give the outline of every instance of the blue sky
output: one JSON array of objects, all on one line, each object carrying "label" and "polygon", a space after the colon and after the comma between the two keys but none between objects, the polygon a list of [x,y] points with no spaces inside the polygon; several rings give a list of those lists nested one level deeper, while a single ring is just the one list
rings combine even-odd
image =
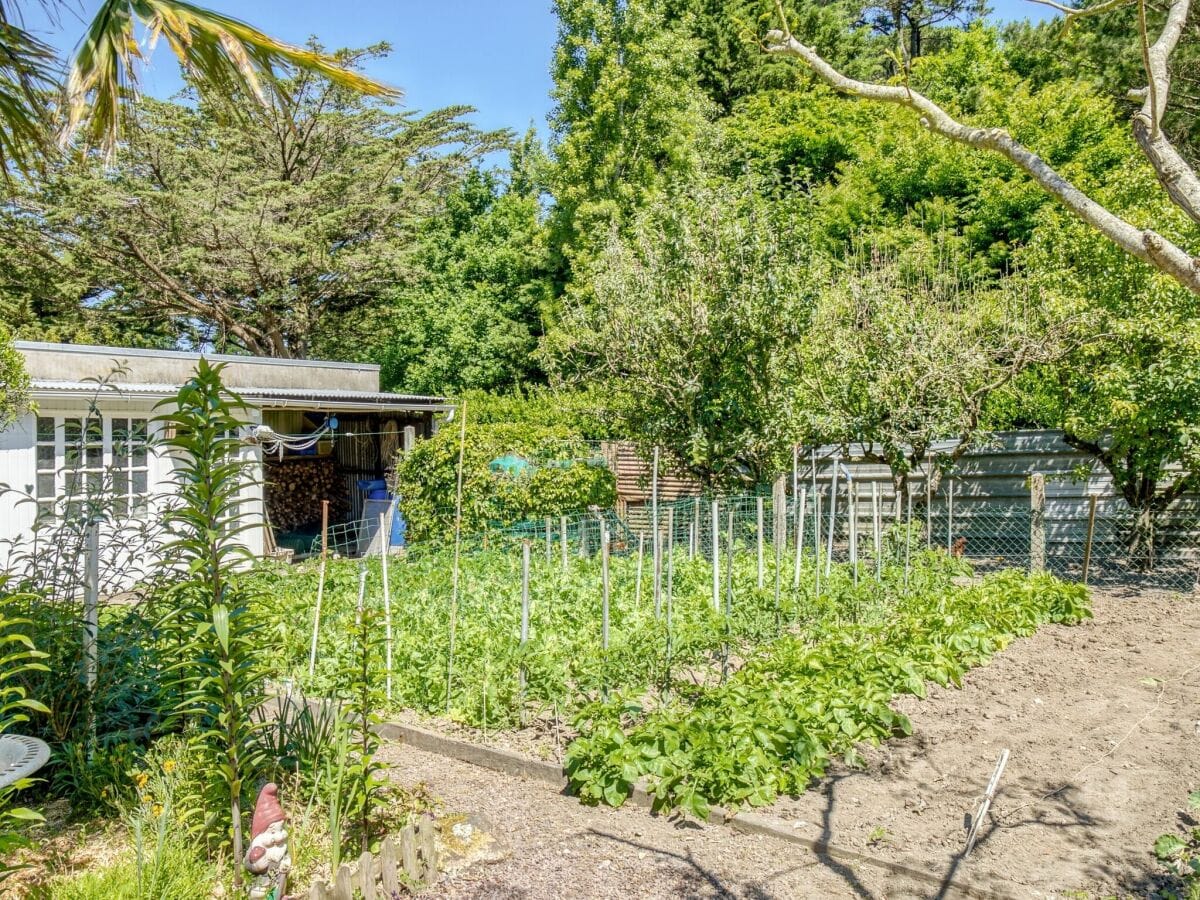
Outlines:
[{"label": "blue sky", "polygon": [[[478,108],[475,123],[484,128],[510,127],[522,132],[532,121],[545,137],[545,119],[551,107],[549,65],[557,28],[548,0],[345,0],[341,3],[318,0],[202,0],[206,5],[244,20],[277,37],[299,44],[314,34],[328,47],[361,47],[382,40],[394,45],[391,57],[371,63],[368,74],[405,90],[405,106],[423,111],[461,102]],[[36,2],[26,2],[28,24],[65,51],[70,50],[83,31],[85,18],[95,11],[95,0],[70,0],[57,28],[41,22]],[[143,77],[143,89],[154,96],[167,97],[180,88],[178,69],[168,50],[160,47]],[[1047,9],[1024,0],[993,0],[994,19],[1041,18]]]}]

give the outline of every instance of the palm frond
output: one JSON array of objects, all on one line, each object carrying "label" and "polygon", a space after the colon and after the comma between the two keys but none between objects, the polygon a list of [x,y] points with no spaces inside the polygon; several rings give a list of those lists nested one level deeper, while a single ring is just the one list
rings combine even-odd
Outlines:
[{"label": "palm frond", "polygon": [[229,97],[250,96],[265,104],[278,84],[279,71],[296,68],[317,72],[336,84],[367,94],[396,98],[400,92],[341,65],[335,57],[279,41],[241,21],[180,0],[105,0],[76,53],[67,84],[67,121],[63,137],[65,141],[81,130],[93,141],[110,150],[118,138],[123,94],[136,88],[137,66],[144,58],[136,41],[135,26],[139,21],[146,26],[151,43],[162,37],[202,91]]},{"label": "palm frond", "polygon": [[58,81],[57,59],[52,48],[10,21],[4,6],[0,4],[0,170],[7,179],[12,167],[26,172],[39,160],[50,145],[49,98]]}]

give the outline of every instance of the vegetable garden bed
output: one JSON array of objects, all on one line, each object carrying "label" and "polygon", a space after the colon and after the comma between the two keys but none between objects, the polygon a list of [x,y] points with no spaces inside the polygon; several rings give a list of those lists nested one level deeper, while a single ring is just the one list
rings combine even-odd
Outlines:
[{"label": "vegetable garden bed", "polygon": [[[453,668],[450,664],[451,565],[448,552],[418,554],[391,564],[393,652],[391,695],[380,714],[420,713],[475,732],[485,740],[512,736],[524,723],[522,750],[539,743],[542,757],[562,757],[573,787],[585,801],[620,805],[638,780],[646,782],[660,807],[682,808],[703,819],[711,802],[733,807],[767,804],[779,794],[797,794],[836,757],[854,761],[857,746],[909,731],[908,720],[889,706],[898,693],[922,694],[926,682],[953,683],[1011,641],[1047,622],[1075,623],[1089,615],[1085,590],[1048,577],[1005,571],[966,587],[955,582],[970,571],[962,561],[933,550],[911,554],[911,567],[885,565],[878,581],[843,565],[830,568],[816,594],[810,558],[803,559],[796,588],[794,560],[783,554],[778,600],[772,560],[759,587],[754,553],[735,554],[722,609],[713,608],[710,563],[677,552],[656,616],[649,572],[632,557],[614,557],[609,568],[608,648],[604,647],[600,558],[538,559],[531,569],[528,641],[521,643],[521,556],[507,546],[463,556]],[[365,603],[377,608],[381,601],[379,562],[334,561],[329,562],[315,672],[306,672],[317,577],[316,565],[265,568],[254,575],[275,599],[279,663],[310,696],[330,694],[352,650],[346,635],[357,614],[360,565],[367,565]],[[374,655],[378,685],[386,683],[382,653]]]}]

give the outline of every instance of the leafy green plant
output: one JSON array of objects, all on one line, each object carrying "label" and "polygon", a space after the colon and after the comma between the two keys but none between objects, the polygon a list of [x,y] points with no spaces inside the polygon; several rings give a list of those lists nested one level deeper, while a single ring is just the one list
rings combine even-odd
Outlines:
[{"label": "leafy green plant", "polygon": [[387,779],[381,775],[384,767],[375,758],[380,741],[373,727],[381,721],[377,710],[384,699],[371,662],[377,655],[381,630],[378,616],[370,608],[360,608],[349,634],[354,653],[351,663],[343,672],[342,711],[346,728],[352,731],[347,753],[339,754],[343,761],[341,777],[344,793],[344,807],[363,851],[371,849],[377,827],[377,813],[386,800],[385,791]]},{"label": "leafy green plant", "polygon": [[[607,508],[615,503],[615,480],[611,471],[595,462],[592,448],[567,427],[500,424],[470,425],[469,421],[464,445],[463,530],[471,534],[490,525],[555,515],[596,505]],[[411,540],[447,536],[453,529],[458,457],[458,428],[445,428],[404,455],[396,468],[396,485]],[[489,463],[507,454],[516,454],[531,461],[531,469],[515,474],[491,471]]]},{"label": "leafy green plant", "polygon": [[[1164,833],[1154,843],[1154,855],[1179,882],[1161,895],[1168,900],[1200,900],[1200,827],[1192,827],[1182,837],[1177,833]],[[1189,808],[1194,811],[1200,810],[1200,791],[1191,791],[1188,797]]]},{"label": "leafy green plant", "polygon": [[[190,725],[188,733],[194,750],[206,760],[212,774],[204,791],[209,814],[204,824],[210,835],[222,831],[232,838],[233,880],[239,886],[243,843],[242,804],[250,776],[263,757],[256,735],[261,725],[253,715],[264,701],[264,670],[260,662],[257,635],[260,626],[252,584],[232,577],[236,567],[250,557],[240,534],[253,526],[243,521],[239,495],[250,474],[239,437],[245,403],[224,389],[218,368],[201,359],[194,377],[180,389],[176,397],[159,404],[165,411],[156,419],[168,433],[162,448],[172,455],[179,502],[167,512],[168,553],[183,574],[159,598],[166,645],[175,653],[171,670],[178,697],[175,718]],[[227,818],[217,811],[223,805]]]},{"label": "leafy green plant", "polygon": [[831,758],[842,755],[849,764],[858,760],[857,746],[912,732],[908,719],[888,706],[895,693],[924,694],[926,680],[956,685],[967,670],[986,661],[1016,637],[1031,634],[1042,622],[1076,623],[1089,616],[1086,589],[1047,576],[1006,571],[968,589],[905,591],[897,597],[885,619],[872,624],[847,623],[822,637],[787,635],[765,645],[729,681],[680,695],[673,703],[646,713],[632,705],[600,702],[585,708],[576,719],[581,736],[568,748],[564,765],[572,787],[585,802],[623,804],[637,781],[645,778],[657,809],[679,808],[705,820],[714,801],[731,807],[764,805],[780,794],[796,794],[824,772]]},{"label": "leafy green plant", "polygon": [[[37,649],[26,631],[30,621],[12,613],[20,597],[6,592],[6,578],[0,575],[0,735],[28,720],[30,713],[47,713],[48,709],[38,700],[29,696],[19,680],[24,673],[45,670],[45,653]],[[42,821],[42,816],[29,808],[12,806],[12,798],[18,791],[31,785],[34,779],[26,778],[0,789],[0,882],[20,867],[8,862],[15,850],[29,845],[19,826]]]}]

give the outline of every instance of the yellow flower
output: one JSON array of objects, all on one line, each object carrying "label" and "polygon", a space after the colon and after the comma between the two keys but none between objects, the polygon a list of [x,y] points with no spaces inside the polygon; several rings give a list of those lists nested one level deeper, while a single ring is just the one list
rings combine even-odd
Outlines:
[{"label": "yellow flower", "polygon": [[162,764],[162,768],[165,773],[169,774],[176,768],[176,764],[174,760],[167,760]]},{"label": "yellow flower", "polygon": [[139,772],[134,779],[135,784],[138,790],[141,790],[146,784],[148,780],[148,774],[144,772]]},{"label": "yellow flower", "polygon": [[163,811],[163,807],[159,804],[154,804],[151,810],[153,817],[157,818]]}]

